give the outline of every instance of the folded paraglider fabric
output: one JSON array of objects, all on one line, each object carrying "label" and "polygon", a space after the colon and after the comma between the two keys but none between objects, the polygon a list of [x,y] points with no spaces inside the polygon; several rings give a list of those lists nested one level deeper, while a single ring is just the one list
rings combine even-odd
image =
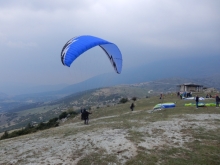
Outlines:
[{"label": "folded paraglider fabric", "polygon": [[[187,98],[183,97],[184,100],[195,100],[195,97],[189,97]],[[202,97],[199,97],[199,100],[206,100]]]},{"label": "folded paraglider fabric", "polygon": [[155,105],[153,109],[158,109],[171,108],[175,107],[175,103],[163,103]]},{"label": "folded paraglider fabric", "polygon": [[[183,105],[187,106],[196,106],[196,104],[194,103],[187,103]],[[204,103],[198,103],[199,108],[200,107],[203,107],[207,105]]]}]

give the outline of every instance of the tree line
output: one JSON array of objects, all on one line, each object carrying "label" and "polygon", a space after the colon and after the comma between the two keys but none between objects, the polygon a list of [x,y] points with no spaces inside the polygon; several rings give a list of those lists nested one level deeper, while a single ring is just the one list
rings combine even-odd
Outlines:
[{"label": "tree line", "polygon": [[61,120],[67,117],[75,117],[78,113],[72,110],[67,111],[63,112],[58,116],[60,117],[55,117],[51,119],[47,122],[42,122],[38,124],[34,125],[33,126],[30,122],[25,128],[23,128],[19,130],[14,131],[10,133],[7,131],[5,131],[3,135],[0,138],[0,140],[11,138],[15,137],[32,133],[36,132],[40,130],[43,130],[48,129],[54,127],[58,127],[59,125],[59,120]]}]

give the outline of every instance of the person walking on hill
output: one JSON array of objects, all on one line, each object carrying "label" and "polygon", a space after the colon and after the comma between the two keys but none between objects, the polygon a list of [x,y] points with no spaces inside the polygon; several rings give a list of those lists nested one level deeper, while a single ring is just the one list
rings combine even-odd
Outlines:
[{"label": "person walking on hill", "polygon": [[84,118],[84,124],[88,124],[89,118],[89,114],[93,114],[90,112],[89,112],[85,109],[84,108],[82,115],[83,120]]},{"label": "person walking on hill", "polygon": [[159,100],[160,98],[160,100],[163,99],[163,94],[161,92],[160,96]]},{"label": "person walking on hill", "polygon": [[84,120],[83,111],[82,107],[81,110],[81,120]]},{"label": "person walking on hill", "polygon": [[130,107],[130,108],[132,112],[135,106],[133,102]]},{"label": "person walking on hill", "polygon": [[177,95],[178,98],[180,96],[180,92],[178,90]]},{"label": "person walking on hill", "polygon": [[198,110],[199,99],[198,95],[197,94],[195,99],[196,103],[196,107]]},{"label": "person walking on hill", "polygon": [[220,106],[219,105],[220,99],[218,95],[216,95],[216,108]]}]

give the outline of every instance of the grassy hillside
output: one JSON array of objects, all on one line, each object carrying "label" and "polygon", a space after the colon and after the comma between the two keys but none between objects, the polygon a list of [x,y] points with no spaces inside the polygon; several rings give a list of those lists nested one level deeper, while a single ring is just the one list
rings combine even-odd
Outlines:
[{"label": "grassy hillside", "polygon": [[89,90],[81,92],[76,93],[48,103],[44,102],[29,103],[21,104],[23,105],[18,104],[17,107],[10,102],[7,103],[16,107],[9,110],[8,113],[4,113],[0,114],[0,132],[5,132],[3,131],[17,129],[24,127],[29,123],[35,123],[46,122],[51,118],[56,117],[63,111],[69,109],[73,109],[77,111],[80,109],[85,107],[95,109],[102,107],[106,107],[118,104],[121,98],[126,98],[130,99],[133,97],[141,98],[145,98],[158,95],[161,93],[171,93],[176,92],[176,85],[181,84],[185,82],[196,82],[189,79],[173,78],[165,79],[156,81],[140,83],[128,85],[122,85],[110,87]]},{"label": "grassy hillside", "polygon": [[[124,164],[129,165],[138,164],[142,165],[149,164],[211,164],[220,164],[220,133],[220,109],[213,107],[204,107],[197,109],[194,107],[187,107],[183,104],[190,102],[194,103],[194,100],[189,101],[181,100],[171,93],[165,95],[162,101],[156,95],[149,98],[142,98],[135,100],[135,109],[132,113],[129,108],[131,101],[124,104],[118,104],[91,110],[89,125],[84,125],[80,119],[80,115],[74,118],[70,118],[65,121],[61,122],[59,127],[11,139],[4,140],[0,145],[0,164],[7,164],[11,163],[18,164],[38,163],[45,164],[75,164],[79,165],[102,164]],[[154,105],[161,102],[175,102],[177,107],[151,112]],[[215,102],[212,98],[203,102]]]}]

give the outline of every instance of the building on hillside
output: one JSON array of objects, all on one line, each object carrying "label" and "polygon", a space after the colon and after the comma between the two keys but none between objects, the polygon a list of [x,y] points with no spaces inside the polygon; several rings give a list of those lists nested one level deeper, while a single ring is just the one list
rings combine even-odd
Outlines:
[{"label": "building on hillside", "polygon": [[177,91],[184,92],[201,92],[203,89],[203,85],[201,85],[190,83],[183,83],[185,84],[177,85]]}]

